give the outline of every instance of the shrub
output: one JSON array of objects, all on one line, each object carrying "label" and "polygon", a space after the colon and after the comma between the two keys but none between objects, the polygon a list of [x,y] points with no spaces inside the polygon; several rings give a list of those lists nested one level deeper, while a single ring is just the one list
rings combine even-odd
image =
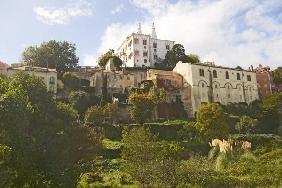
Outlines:
[{"label": "shrub", "polygon": [[243,116],[239,119],[241,120],[236,124],[235,128],[238,132],[239,133],[245,133],[249,134],[254,132],[257,125],[257,120],[254,119],[248,116]]}]

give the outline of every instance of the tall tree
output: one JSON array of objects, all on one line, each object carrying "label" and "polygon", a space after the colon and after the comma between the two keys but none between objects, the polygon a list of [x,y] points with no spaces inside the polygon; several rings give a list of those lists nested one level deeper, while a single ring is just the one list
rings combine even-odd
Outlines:
[{"label": "tall tree", "polygon": [[66,41],[60,41],[50,40],[52,41],[45,42],[38,46],[31,46],[25,49],[22,55],[22,62],[27,65],[32,66],[46,67],[50,68],[57,69],[60,78],[62,76],[64,72],[70,71],[77,67],[79,58],[77,57],[75,44],[70,43]]},{"label": "tall tree", "polygon": [[177,62],[177,59],[175,54],[174,51],[170,50],[166,53],[165,58],[163,62],[165,65],[165,66],[173,68],[173,66],[174,68]]},{"label": "tall tree", "polygon": [[185,49],[183,45],[179,44],[175,44],[172,49],[173,53],[174,53],[176,58],[176,62],[180,61],[185,62],[186,55],[185,54]]}]

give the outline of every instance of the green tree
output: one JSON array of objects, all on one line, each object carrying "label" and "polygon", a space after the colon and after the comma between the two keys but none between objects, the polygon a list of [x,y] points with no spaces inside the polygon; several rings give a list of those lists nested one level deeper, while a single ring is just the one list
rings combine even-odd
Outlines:
[{"label": "green tree", "polygon": [[78,111],[80,115],[83,115],[87,109],[91,106],[90,102],[90,98],[89,94],[83,91],[72,91],[69,95],[68,99],[73,108],[74,108]]},{"label": "green tree", "polygon": [[115,55],[111,57],[113,60],[114,66],[118,69],[120,69],[121,65],[122,67],[123,62],[122,61],[118,56]]},{"label": "green tree", "polygon": [[198,112],[197,113],[196,123],[196,127],[202,136],[205,140],[209,140],[215,138],[223,138],[227,135],[228,131],[228,127],[226,121],[226,115],[225,115],[223,110],[219,104],[215,103],[207,103],[209,104],[202,105]]},{"label": "green tree", "polygon": [[254,132],[256,128],[257,124],[257,120],[254,119],[248,116],[245,115],[241,117],[239,122],[236,124],[235,129],[240,133],[249,134]]},{"label": "green tree", "polygon": [[92,106],[89,108],[87,110],[85,114],[85,118],[84,120],[86,124],[93,125],[100,125],[104,122],[106,118],[110,119],[112,121],[114,120],[116,116],[116,112],[118,107],[117,104],[111,103],[113,104],[107,103],[106,105],[102,106]]},{"label": "green tree", "polygon": [[106,51],[106,53],[101,55],[98,60],[98,65],[101,67],[105,67],[110,58],[112,58],[114,55],[114,51],[113,49],[109,49],[107,53]]},{"label": "green tree", "polygon": [[77,112],[69,105],[55,102],[52,97],[47,91],[43,81],[40,78],[21,73],[14,76],[13,79],[6,79],[0,78],[0,139],[0,144],[7,146],[12,149],[11,156],[11,162],[8,167],[15,173],[11,187],[74,187],[82,169],[79,165],[79,161],[84,160],[89,160],[96,155],[100,147],[100,136],[88,127],[82,126],[77,122]]},{"label": "green tree", "polygon": [[244,70],[241,66],[236,66],[235,69],[238,70],[242,70],[240,71]]},{"label": "green tree", "polygon": [[80,79],[76,76],[74,75],[70,72],[65,72],[63,75],[62,80],[64,84],[65,88],[66,87],[65,89],[70,90],[78,90],[80,87]]},{"label": "green tree", "polygon": [[198,55],[194,54],[188,54],[190,55],[186,55],[185,60],[185,62],[192,63],[193,64],[200,63],[200,60]]},{"label": "green tree", "polygon": [[185,50],[184,46],[180,44],[175,44],[172,49],[172,50],[175,55],[176,59],[176,63],[179,61],[185,62],[186,57]]},{"label": "green tree", "polygon": [[171,67],[171,68],[175,67],[176,63],[177,63],[177,59],[175,53],[171,50],[167,51],[167,52],[165,56],[165,58],[163,62],[164,63],[166,67]]},{"label": "green tree", "polygon": [[272,74],[273,82],[276,84],[281,84],[282,82],[282,67],[278,67],[278,68],[273,71],[272,70],[271,76]]},{"label": "green tree", "polygon": [[61,77],[62,76],[64,72],[70,71],[77,67],[79,58],[77,57],[75,44],[70,43],[66,41],[60,41],[50,40],[52,41],[45,42],[38,46],[31,46],[25,49],[22,55],[22,60],[24,64],[31,66],[35,66],[52,68],[57,70],[59,77]]},{"label": "green tree", "polygon": [[262,113],[259,119],[259,128],[262,132],[267,133],[272,133],[276,132],[277,128],[280,126],[282,126],[282,117],[281,119],[282,111],[281,107],[282,105],[282,93],[280,92],[281,93],[276,93],[270,96],[263,100],[261,105],[260,105]]},{"label": "green tree", "polygon": [[154,96],[147,93],[131,93],[128,98],[128,102],[131,106],[130,107],[130,114],[132,119],[136,121],[136,123],[143,124],[146,120],[151,118],[152,117],[152,113],[156,103],[156,100]]}]

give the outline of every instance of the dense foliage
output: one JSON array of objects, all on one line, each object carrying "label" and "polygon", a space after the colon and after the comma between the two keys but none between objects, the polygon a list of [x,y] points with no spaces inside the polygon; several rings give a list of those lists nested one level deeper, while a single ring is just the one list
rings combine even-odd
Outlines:
[{"label": "dense foliage", "polygon": [[163,63],[166,67],[169,67],[174,68],[176,64],[180,61],[184,62],[185,63],[191,63],[195,64],[196,63],[200,63],[200,60],[198,55],[194,54],[190,54],[186,55],[185,53],[185,49],[183,45],[179,44],[175,44],[171,50],[168,50],[165,56],[165,60],[164,58]]},{"label": "dense foliage", "polygon": [[228,132],[228,126],[226,122],[226,117],[223,110],[219,104],[215,103],[210,103],[212,104],[208,104],[202,105],[201,109],[198,111],[197,115],[197,119],[196,128],[197,128],[204,139],[209,140],[213,138],[223,138],[227,136]]},{"label": "dense foliage", "polygon": [[76,54],[76,49],[75,44],[70,43],[66,41],[58,41],[53,40],[43,43],[39,46],[31,46],[25,49],[22,55],[22,59],[23,63],[27,65],[32,66],[46,67],[56,69],[60,77],[62,76],[64,72],[70,71],[74,69],[74,68],[78,66],[78,58]]},{"label": "dense foliage", "polygon": [[80,163],[81,160],[88,160],[96,156],[100,146],[100,136],[88,127],[82,126],[77,122],[78,114],[70,105],[61,102],[56,103],[47,91],[43,81],[39,78],[25,74],[18,74],[12,79],[4,78],[0,78],[0,135],[1,155],[6,155],[1,160],[1,174],[5,174],[3,181],[1,181],[1,187],[74,187],[81,170]]},{"label": "dense foliage", "polygon": [[78,79],[73,75],[66,73],[64,82],[69,84],[70,93],[68,103],[55,101],[51,94],[46,91],[46,87],[41,79],[27,74],[17,74],[12,78],[0,77],[0,187],[65,187],[69,188],[76,187],[82,188],[101,187],[281,187],[282,171],[282,139],[280,135],[282,103],[281,93],[277,93],[261,101],[256,101],[249,105],[244,103],[223,105],[213,103],[202,105],[194,120],[162,120],[151,122],[157,105],[165,102],[166,96],[164,90],[156,88],[152,85],[148,84],[143,91],[129,93],[130,112],[133,119],[139,124],[116,123],[117,113],[120,109],[118,103],[102,103],[100,98],[92,98],[92,94],[72,87],[72,80]]},{"label": "dense foliage", "polygon": [[108,61],[112,58],[113,63],[116,68],[120,68],[122,65],[122,60],[116,55],[115,54],[113,49],[109,49],[109,51],[104,54],[101,55],[98,60],[98,65],[101,67],[105,67]]}]

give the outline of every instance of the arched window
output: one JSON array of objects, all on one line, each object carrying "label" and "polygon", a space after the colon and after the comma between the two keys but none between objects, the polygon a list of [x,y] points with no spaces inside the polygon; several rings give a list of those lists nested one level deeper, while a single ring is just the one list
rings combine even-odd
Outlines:
[{"label": "arched window", "polygon": [[204,85],[206,84],[202,83],[202,87],[206,86]]},{"label": "arched window", "polygon": [[215,70],[213,70],[213,77],[216,78],[217,78],[217,71]]},{"label": "arched window", "polygon": [[240,73],[237,73],[237,80],[241,80],[241,78]]},{"label": "arched window", "polygon": [[229,80],[229,72],[227,70],[225,74],[227,80],[228,78]]}]

